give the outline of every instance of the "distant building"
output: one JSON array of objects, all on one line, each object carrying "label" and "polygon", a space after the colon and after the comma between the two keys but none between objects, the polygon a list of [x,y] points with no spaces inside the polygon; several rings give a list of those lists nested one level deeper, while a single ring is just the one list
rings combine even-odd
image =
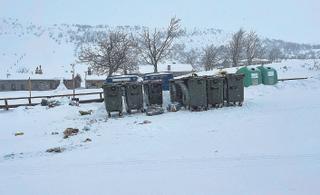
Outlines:
[{"label": "distant building", "polygon": [[[29,89],[29,81],[28,79],[24,79],[18,80],[20,79],[14,80],[15,79],[11,80],[12,79],[8,80],[0,80],[0,91],[28,91]],[[47,80],[42,79],[38,80],[38,79],[33,80],[34,79],[30,80],[31,84],[31,90],[34,91],[41,91],[52,90],[56,89],[59,85],[60,84],[60,80],[51,80],[47,79]]]},{"label": "distant building", "polygon": [[[191,64],[182,64],[173,62],[173,63],[162,64],[158,64],[158,72],[166,72],[171,73],[175,76],[179,76],[193,72],[194,70]],[[138,74],[143,75],[143,74],[152,73],[154,72],[154,66],[152,65],[139,65],[139,67]]]}]

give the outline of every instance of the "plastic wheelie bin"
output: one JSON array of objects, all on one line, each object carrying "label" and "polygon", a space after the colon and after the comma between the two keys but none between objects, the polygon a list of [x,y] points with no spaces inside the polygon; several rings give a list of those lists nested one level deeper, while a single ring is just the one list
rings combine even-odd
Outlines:
[{"label": "plastic wheelie bin", "polygon": [[170,84],[169,84],[171,79],[173,79],[173,74],[171,73],[152,73],[150,74],[146,74],[143,76],[143,80],[145,81],[160,80],[162,81],[162,87],[164,91],[168,91],[170,87],[169,88]]},{"label": "plastic wheelie bin", "polygon": [[148,81],[144,82],[144,90],[146,98],[146,105],[148,106],[152,106],[154,105],[161,106],[162,108],[163,100],[162,85],[162,81],[160,80],[150,80],[152,81]]},{"label": "plastic wheelie bin", "polygon": [[244,84],[243,80],[244,78],[244,74],[227,74],[225,75],[224,90],[224,98],[227,103],[227,105],[233,104],[234,105],[239,104],[237,105],[242,106],[244,99]]},{"label": "plastic wheelie bin", "polygon": [[207,95],[206,78],[204,77],[190,77],[185,79],[185,83],[187,83],[187,86],[189,98],[188,105],[190,110],[207,110],[208,106],[207,99]]},{"label": "plastic wheelie bin", "polygon": [[124,88],[125,86],[125,96],[127,111],[129,114],[133,111],[131,110],[135,110],[139,111],[144,112],[143,103],[143,98],[142,83],[138,82],[136,83],[125,83]]},{"label": "plastic wheelie bin", "polygon": [[122,86],[118,84],[110,84],[106,83],[102,86],[104,93],[104,100],[106,109],[108,113],[108,116],[111,117],[111,112],[119,112],[119,116],[123,115],[122,114],[123,107],[122,98],[123,93]]},{"label": "plastic wheelie bin", "polygon": [[211,77],[207,77],[206,79],[207,83],[207,97],[208,105],[214,107],[222,107],[224,102],[223,91],[224,93],[224,77],[218,76],[213,76]]}]

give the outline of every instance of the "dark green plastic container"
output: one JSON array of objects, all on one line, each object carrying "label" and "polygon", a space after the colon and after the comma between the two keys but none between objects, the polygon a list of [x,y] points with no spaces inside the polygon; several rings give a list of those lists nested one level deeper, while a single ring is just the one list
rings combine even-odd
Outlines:
[{"label": "dark green plastic container", "polygon": [[111,112],[119,112],[120,117],[122,114],[123,107],[122,98],[123,93],[122,86],[119,84],[105,84],[102,86],[104,93],[104,100],[106,109],[108,113],[108,116],[111,117]]}]

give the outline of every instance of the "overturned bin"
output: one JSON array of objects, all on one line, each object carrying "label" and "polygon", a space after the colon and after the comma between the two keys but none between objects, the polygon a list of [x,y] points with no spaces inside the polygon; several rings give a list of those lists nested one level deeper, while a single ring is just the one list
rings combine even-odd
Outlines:
[{"label": "overturned bin", "polygon": [[162,81],[160,80],[152,80],[148,81],[145,81],[144,84],[144,91],[146,98],[146,105],[149,106],[156,106],[154,105],[161,106],[162,108],[163,100],[163,96],[162,89],[163,89],[162,85]]},{"label": "overturned bin", "polygon": [[244,74],[227,74],[225,75],[224,90],[224,98],[228,105],[234,104],[233,105],[239,104],[237,105],[242,106],[244,99],[244,84],[243,80],[244,78]]},{"label": "overturned bin", "polygon": [[125,97],[127,109],[127,113],[129,113],[129,115],[132,111],[133,110],[144,112],[143,103],[143,98],[142,83],[138,82],[134,83],[127,83],[124,85],[125,91]]},{"label": "overturned bin", "polygon": [[222,107],[224,102],[224,95],[223,97],[224,89],[224,77],[220,76],[212,76],[206,78],[207,84],[206,82],[207,88],[207,102],[209,106],[216,107]]},{"label": "overturned bin", "polygon": [[118,84],[114,84],[106,83],[102,86],[104,93],[104,100],[106,109],[108,113],[108,116],[111,117],[111,112],[118,112],[120,117],[122,114],[123,106],[122,101],[122,97],[123,93],[122,86]]}]

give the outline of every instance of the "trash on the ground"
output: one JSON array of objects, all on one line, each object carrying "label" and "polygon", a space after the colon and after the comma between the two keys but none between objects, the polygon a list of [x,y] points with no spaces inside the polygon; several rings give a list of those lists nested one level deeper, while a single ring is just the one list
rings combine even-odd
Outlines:
[{"label": "trash on the ground", "polygon": [[88,138],[87,138],[82,142],[92,142],[92,139]]},{"label": "trash on the ground", "polygon": [[148,120],[144,120],[143,122],[137,123],[141,125],[146,124],[150,124],[152,122]]},{"label": "trash on the ground", "polygon": [[66,148],[58,147],[53,147],[55,148],[50,148],[46,150],[46,152],[51,153],[60,153],[64,151],[65,149]]},{"label": "trash on the ground", "polygon": [[162,114],[164,113],[164,109],[162,107],[158,106],[151,106],[147,108],[146,111],[146,115],[150,116]]},{"label": "trash on the ground", "polygon": [[79,111],[80,115],[91,115],[93,111],[94,110],[83,111],[81,110]]},{"label": "trash on the ground", "polygon": [[181,107],[180,103],[174,102],[176,103],[172,103],[168,105],[167,110],[170,112],[176,112],[180,110],[181,108]]},{"label": "trash on the ground", "polygon": [[96,119],[92,119],[87,122],[86,123],[87,125],[91,125],[98,122]]},{"label": "trash on the ground", "polygon": [[48,106],[49,102],[48,103],[48,99],[42,99],[41,102],[41,106]]},{"label": "trash on the ground", "polygon": [[58,100],[54,99],[50,100],[49,98],[48,103],[48,105],[46,105],[50,108],[57,107],[55,106],[60,106],[61,104],[62,103]]},{"label": "trash on the ground", "polygon": [[20,136],[24,135],[24,133],[19,131],[14,134],[16,136]]},{"label": "trash on the ground", "polygon": [[84,126],[83,129],[85,131],[90,131],[90,127],[88,126]]},{"label": "trash on the ground", "polygon": [[69,136],[73,136],[77,134],[79,131],[79,129],[73,128],[68,128],[63,132],[64,134],[64,139],[68,138]]},{"label": "trash on the ground", "polygon": [[58,132],[52,132],[51,135],[58,135],[60,133]]},{"label": "trash on the ground", "polygon": [[7,154],[2,157],[5,159],[10,159],[19,158],[23,158],[23,154],[25,153],[20,152],[22,153],[13,153]]},{"label": "trash on the ground", "polygon": [[79,106],[79,100],[80,102],[79,98],[72,98],[69,104],[71,106]]}]

